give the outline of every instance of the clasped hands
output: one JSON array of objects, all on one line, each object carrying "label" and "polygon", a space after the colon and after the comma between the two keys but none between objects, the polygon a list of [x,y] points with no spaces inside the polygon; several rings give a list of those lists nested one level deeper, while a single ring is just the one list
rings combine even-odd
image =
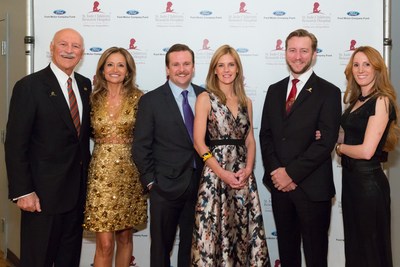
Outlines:
[{"label": "clasped hands", "polygon": [[297,186],[289,176],[287,173],[285,168],[281,167],[279,167],[270,173],[272,182],[275,188],[280,191],[285,192],[289,192],[295,190]]},{"label": "clasped hands", "polygon": [[222,174],[220,176],[221,179],[228,185],[232,188],[236,189],[240,189],[247,185],[248,179],[252,172],[253,171],[245,169],[240,169],[240,170],[236,172],[232,172],[227,170],[223,170]]}]

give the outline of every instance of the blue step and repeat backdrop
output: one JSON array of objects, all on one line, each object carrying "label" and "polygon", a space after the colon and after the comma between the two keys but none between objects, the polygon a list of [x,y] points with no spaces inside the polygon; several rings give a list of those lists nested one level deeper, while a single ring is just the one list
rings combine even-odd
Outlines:
[{"label": "blue step and repeat backdrop", "polygon": [[[97,62],[103,51],[112,46],[124,47],[130,51],[137,64],[137,83],[144,92],[150,91],[165,82],[166,77],[164,60],[166,51],[174,43],[185,43],[194,50],[196,61],[196,72],[193,82],[200,85],[204,85],[209,63],[214,52],[220,45],[228,44],[237,49],[243,63],[245,78],[246,92],[253,102],[255,135],[257,142],[262,108],[268,86],[289,75],[284,58],[286,36],[292,31],[298,28],[304,28],[315,34],[319,40],[317,61],[314,70],[318,75],[332,82],[344,91],[345,85],[344,69],[354,49],[362,45],[370,45],[383,52],[383,1],[340,0],[336,1],[322,0],[316,2],[312,0],[247,1],[225,0],[175,0],[171,1],[105,0],[94,1],[82,0],[34,0],[34,31],[35,41],[34,64],[35,71],[45,67],[50,61],[49,45],[55,32],[64,27],[76,28],[85,38],[85,55],[77,71],[88,77],[93,78]],[[333,201],[329,251],[329,266],[344,266],[343,234],[341,210],[341,167],[337,157],[334,157],[333,162],[337,195]],[[270,194],[262,183],[263,168],[258,143],[255,172],[258,182],[259,192],[263,205],[264,220],[271,259],[275,267],[280,266],[277,246],[275,225],[272,213]],[[149,250],[150,242],[149,227],[145,226],[134,234],[134,261],[131,266],[147,267],[150,261]],[[83,243],[81,266],[88,267],[92,265],[95,246],[94,234],[85,232]],[[172,265],[176,266],[177,246],[172,254]]]}]

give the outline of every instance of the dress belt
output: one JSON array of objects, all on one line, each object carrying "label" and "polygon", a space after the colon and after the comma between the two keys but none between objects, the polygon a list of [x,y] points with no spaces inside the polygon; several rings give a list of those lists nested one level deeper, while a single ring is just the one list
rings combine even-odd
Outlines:
[{"label": "dress belt", "polygon": [[211,140],[210,139],[209,144],[212,148],[212,146],[225,145],[237,145],[235,146],[245,145],[245,140],[243,139],[214,139],[216,140]]},{"label": "dress belt", "polygon": [[380,160],[377,158],[373,158],[369,160],[354,159],[347,156],[342,156],[342,160],[341,162],[342,166],[350,170],[356,169],[360,171],[371,171],[376,169],[380,169],[382,168]]}]

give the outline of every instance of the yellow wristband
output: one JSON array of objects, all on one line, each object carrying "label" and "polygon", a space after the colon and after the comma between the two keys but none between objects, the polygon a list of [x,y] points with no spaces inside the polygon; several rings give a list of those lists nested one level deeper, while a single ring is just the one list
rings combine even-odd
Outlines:
[{"label": "yellow wristband", "polygon": [[202,155],[203,162],[206,162],[209,158],[213,157],[213,156],[209,150],[207,153],[206,151],[206,153]]}]

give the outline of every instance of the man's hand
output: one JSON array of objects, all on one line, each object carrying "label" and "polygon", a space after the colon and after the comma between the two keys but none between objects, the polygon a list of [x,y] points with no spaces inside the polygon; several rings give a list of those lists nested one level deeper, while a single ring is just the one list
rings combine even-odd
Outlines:
[{"label": "man's hand", "polygon": [[25,211],[36,212],[34,211],[41,212],[40,200],[35,192],[32,193],[19,199],[18,199],[16,205],[21,209]]},{"label": "man's hand", "polygon": [[293,182],[289,184],[289,185],[282,189],[283,192],[288,192],[293,191],[297,188],[297,184]]},{"label": "man's hand", "polygon": [[294,181],[288,176],[288,175],[285,169],[286,168],[280,167],[270,173],[271,177],[273,183],[275,188],[281,191]]}]

